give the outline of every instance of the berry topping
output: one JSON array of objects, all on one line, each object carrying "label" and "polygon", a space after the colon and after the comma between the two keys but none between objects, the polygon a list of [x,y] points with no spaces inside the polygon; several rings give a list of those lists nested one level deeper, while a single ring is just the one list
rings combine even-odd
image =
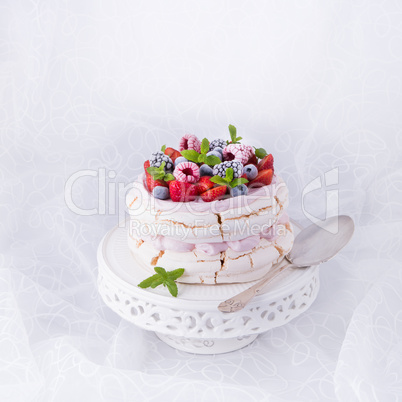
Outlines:
[{"label": "berry topping", "polygon": [[213,155],[217,157],[222,161],[222,153],[221,153],[217,151],[213,150],[214,151],[210,151],[205,155],[209,156]]},{"label": "berry topping", "polygon": [[272,154],[267,154],[258,164],[258,170],[260,171],[268,169],[272,169],[273,171],[273,166],[274,160]]},{"label": "berry topping", "polygon": [[147,175],[148,175],[147,168],[150,167],[150,163],[148,159],[147,161],[144,162],[144,170]]},{"label": "berry topping", "polygon": [[155,167],[160,167],[163,161],[164,163],[165,161],[165,166],[164,168],[165,172],[172,172],[173,170],[173,163],[170,157],[166,155],[161,151],[153,152],[149,160],[150,162],[150,166]]},{"label": "berry topping", "polygon": [[153,189],[152,194],[153,196],[158,199],[164,200],[169,198],[169,189],[166,187],[161,186],[157,186]]},{"label": "berry topping", "polygon": [[179,202],[187,202],[192,201],[196,198],[197,194],[197,187],[193,184],[183,182],[175,180],[169,182],[169,189],[170,197],[172,201]]},{"label": "berry topping", "polygon": [[210,151],[215,150],[218,146],[221,149],[225,148],[226,146],[227,145],[225,140],[219,139],[214,139],[209,145],[209,149]]},{"label": "berry topping", "polygon": [[246,185],[244,184],[242,184],[230,189],[230,195],[233,197],[235,197],[243,195],[247,195],[248,193],[248,189]]},{"label": "berry topping", "polygon": [[200,173],[198,165],[192,162],[182,162],[177,165],[173,173],[174,176],[178,181],[188,183],[194,183],[198,181],[200,177]]},{"label": "berry topping", "polygon": [[252,164],[247,164],[243,169],[243,173],[247,174],[246,175],[246,178],[250,181],[254,179],[255,179],[258,174],[258,170],[256,166]]},{"label": "berry topping", "polygon": [[214,183],[210,180],[212,178],[208,176],[202,176],[196,185],[198,192],[198,194],[200,194],[214,187]]},{"label": "berry topping", "polygon": [[258,162],[257,156],[254,154],[253,153],[249,159],[246,164],[248,165],[249,164],[253,164],[257,166]]},{"label": "berry topping", "polygon": [[235,160],[239,161],[244,164],[246,164],[251,156],[253,152],[251,147],[247,145],[241,144],[230,144],[224,148],[223,151],[223,156],[224,160],[228,161]]},{"label": "berry topping", "polygon": [[220,153],[222,157],[221,160],[223,157],[223,148],[219,147],[217,147],[213,149],[213,151],[218,152]]},{"label": "berry topping", "polygon": [[181,156],[179,157],[174,161],[174,165],[175,167],[180,163],[184,162],[188,162],[188,161],[185,157]]},{"label": "berry topping", "polygon": [[168,186],[168,183],[162,180],[157,180],[153,178],[150,174],[147,174],[146,177],[147,186],[149,191],[151,192],[153,191],[155,187],[159,186],[166,187]]},{"label": "berry topping", "polygon": [[262,187],[263,186],[271,184],[273,175],[273,170],[271,169],[267,169],[265,170],[261,170],[258,174],[256,178],[247,184],[250,188]]},{"label": "berry topping", "polygon": [[181,157],[181,155],[179,151],[173,148],[169,147],[164,150],[164,154],[170,157],[173,163],[179,157]]},{"label": "berry topping", "polygon": [[201,177],[206,176],[213,176],[213,169],[209,166],[206,164],[202,164],[200,168],[200,175]]},{"label": "berry topping", "polygon": [[226,161],[214,166],[213,170],[213,174],[222,177],[226,177],[226,171],[229,167],[233,169],[233,178],[238,178],[242,176],[243,172],[243,165],[241,162],[232,160],[234,161]]},{"label": "berry topping", "polygon": [[200,153],[201,149],[201,142],[195,135],[187,134],[180,139],[179,148],[180,151],[187,150],[194,150]]},{"label": "berry topping", "polygon": [[201,194],[201,197],[204,202],[211,202],[222,198],[226,194],[227,188],[226,186],[220,186],[211,189]]}]

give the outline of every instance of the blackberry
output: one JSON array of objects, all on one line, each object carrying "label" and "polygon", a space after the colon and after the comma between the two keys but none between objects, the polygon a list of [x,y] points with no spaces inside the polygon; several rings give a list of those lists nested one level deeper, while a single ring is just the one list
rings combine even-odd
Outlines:
[{"label": "blackberry", "polygon": [[210,147],[209,150],[211,151],[215,149],[217,147],[219,147],[223,149],[227,146],[226,141],[225,141],[221,139],[215,139],[210,143]]},{"label": "blackberry", "polygon": [[222,177],[226,177],[226,169],[231,168],[233,169],[233,178],[238,178],[242,176],[243,172],[243,165],[241,162],[233,160],[234,161],[226,161],[214,166],[213,171],[213,175],[218,175]]},{"label": "blackberry", "polygon": [[149,157],[150,165],[151,166],[156,167],[160,167],[163,161],[165,162],[164,172],[172,172],[174,166],[172,161],[170,157],[166,155],[162,152],[160,151],[156,151],[158,152],[153,152],[150,158]]}]

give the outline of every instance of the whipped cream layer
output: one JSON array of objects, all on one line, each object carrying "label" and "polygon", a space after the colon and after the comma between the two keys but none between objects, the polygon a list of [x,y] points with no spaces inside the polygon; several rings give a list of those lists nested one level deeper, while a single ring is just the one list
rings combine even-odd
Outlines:
[{"label": "whipped cream layer", "polygon": [[[184,203],[155,199],[144,186],[144,175],[140,175],[127,196],[126,201],[130,218],[130,226],[129,231],[132,237],[139,239],[162,236],[176,242],[183,242],[196,244],[234,242],[254,237],[269,231],[283,213],[284,209],[288,204],[288,189],[282,179],[278,176],[274,176],[272,183],[268,186],[251,189],[248,195],[228,198],[207,203],[200,198],[194,201]],[[206,249],[208,246],[200,246]]]},{"label": "whipped cream layer", "polygon": [[157,235],[154,239],[150,236],[145,236],[140,239],[133,238],[134,241],[138,241],[149,242],[156,250],[163,251],[169,250],[176,252],[189,252],[195,249],[203,252],[208,255],[216,255],[227,250],[229,248],[235,251],[240,252],[249,251],[257,246],[262,238],[266,239],[271,242],[277,238],[280,233],[286,231],[286,226],[289,222],[289,216],[285,211],[280,217],[276,223],[258,235],[250,236],[240,240],[219,242],[215,243],[192,243],[176,240],[166,236]]}]

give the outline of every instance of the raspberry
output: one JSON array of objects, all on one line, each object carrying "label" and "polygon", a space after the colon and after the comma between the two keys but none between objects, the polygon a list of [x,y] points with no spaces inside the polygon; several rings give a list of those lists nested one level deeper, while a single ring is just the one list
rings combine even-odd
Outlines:
[{"label": "raspberry", "polygon": [[244,164],[246,164],[253,153],[252,147],[247,145],[241,144],[230,144],[224,148],[223,151],[223,156],[224,160],[228,161],[235,160],[239,161]]},{"label": "raspberry", "polygon": [[215,149],[217,147],[224,149],[226,146],[226,141],[225,141],[221,139],[215,139],[210,143],[210,147],[209,150],[211,151]]},{"label": "raspberry", "polygon": [[198,165],[192,162],[182,162],[177,165],[173,173],[173,174],[178,181],[188,183],[194,183],[198,181],[200,177],[200,171]]},{"label": "raspberry", "polygon": [[151,166],[156,167],[160,167],[163,161],[164,162],[165,162],[164,172],[172,172],[173,170],[173,163],[170,157],[166,155],[162,152],[160,151],[156,151],[158,152],[153,152],[150,158],[149,157],[150,165]]},{"label": "raspberry", "polygon": [[201,147],[201,142],[195,135],[187,134],[180,139],[179,145],[179,149],[180,151],[187,150],[194,150],[200,153]]},{"label": "raspberry", "polygon": [[214,166],[213,171],[213,175],[218,175],[222,177],[226,177],[226,171],[229,167],[233,169],[233,178],[238,178],[242,176],[243,172],[243,164],[239,161],[233,160],[231,161],[226,161]]}]

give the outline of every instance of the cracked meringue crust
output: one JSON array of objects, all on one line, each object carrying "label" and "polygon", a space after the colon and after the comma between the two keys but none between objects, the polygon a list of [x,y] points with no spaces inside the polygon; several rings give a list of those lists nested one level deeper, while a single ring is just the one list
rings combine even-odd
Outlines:
[{"label": "cracked meringue crust", "polygon": [[[143,175],[140,175],[125,199],[130,217],[129,237],[128,239],[130,251],[137,262],[152,274],[154,266],[161,266],[168,270],[184,267],[185,273],[177,282],[213,284],[255,281],[263,276],[290,251],[294,240],[293,229],[285,211],[288,204],[288,189],[280,176],[275,176],[271,185],[250,190],[248,195],[219,200],[207,203],[199,199],[193,202],[177,203],[170,200],[157,200],[148,193],[143,183]],[[213,255],[208,254],[201,249],[201,244],[218,244],[242,241],[246,244],[254,244],[244,240],[261,235],[257,244],[250,250],[236,251],[230,247]],[[146,239],[158,237],[169,238],[169,247],[165,249]],[[280,226],[280,231],[273,237],[263,235]],[[181,251],[175,251],[174,242],[178,244],[189,243],[188,248],[182,246]]]}]

